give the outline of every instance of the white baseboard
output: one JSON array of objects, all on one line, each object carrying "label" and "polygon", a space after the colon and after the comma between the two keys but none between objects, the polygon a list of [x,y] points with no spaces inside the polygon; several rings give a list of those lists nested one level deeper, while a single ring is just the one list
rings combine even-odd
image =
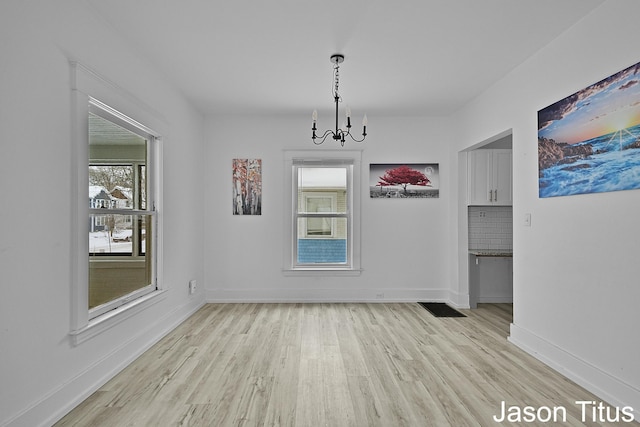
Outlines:
[{"label": "white baseboard", "polygon": [[452,291],[448,291],[448,300],[447,302],[451,304],[454,308],[463,309],[470,309],[469,294],[462,294]]},{"label": "white baseboard", "polygon": [[397,302],[440,301],[445,302],[449,300],[449,290],[445,289],[400,289],[396,288],[380,289],[323,289],[273,288],[267,289],[250,288],[246,289],[206,289],[206,301],[210,303],[245,303],[250,302],[254,303],[303,302],[314,303],[321,302]]},{"label": "white baseboard", "polygon": [[490,295],[488,296],[478,296],[477,302],[480,303],[513,303],[513,296],[511,295]]},{"label": "white baseboard", "polygon": [[610,405],[621,408],[630,405],[634,410],[635,421],[640,421],[640,390],[622,380],[608,373],[560,347],[529,331],[511,323],[509,341],[531,355],[597,396]]},{"label": "white baseboard", "polygon": [[63,384],[50,392],[11,418],[0,423],[1,426],[50,426],[60,419],[132,362],[167,334],[183,322],[204,305],[204,301],[190,302],[173,310],[129,339]]}]

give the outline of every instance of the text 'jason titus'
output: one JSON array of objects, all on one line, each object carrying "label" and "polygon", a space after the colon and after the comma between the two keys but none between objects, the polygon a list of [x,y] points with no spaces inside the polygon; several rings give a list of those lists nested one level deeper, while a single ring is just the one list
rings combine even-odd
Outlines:
[{"label": "text 'jason titus'", "polygon": [[[559,423],[567,421],[567,408],[563,406],[541,406],[537,407],[529,406],[507,406],[506,402],[502,400],[499,414],[493,416],[494,422],[512,422],[516,423],[521,422],[527,423],[532,422],[552,422]],[[632,407],[626,406],[621,408],[608,406],[602,402],[590,401],[576,401],[575,403],[580,410],[581,418],[581,422],[593,422],[606,423],[625,422],[629,423],[634,421],[634,411]]]}]

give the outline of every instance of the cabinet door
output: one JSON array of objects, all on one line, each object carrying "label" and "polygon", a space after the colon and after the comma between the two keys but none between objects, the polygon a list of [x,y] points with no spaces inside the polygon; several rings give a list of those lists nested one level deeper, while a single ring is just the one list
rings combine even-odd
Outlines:
[{"label": "cabinet door", "polygon": [[468,157],[468,205],[486,205],[491,204],[489,191],[491,187],[490,183],[492,179],[491,162],[492,150],[475,150],[467,153]]},{"label": "cabinet door", "polygon": [[502,149],[497,150],[492,150],[492,174],[493,204],[500,205],[512,205],[512,150]]}]

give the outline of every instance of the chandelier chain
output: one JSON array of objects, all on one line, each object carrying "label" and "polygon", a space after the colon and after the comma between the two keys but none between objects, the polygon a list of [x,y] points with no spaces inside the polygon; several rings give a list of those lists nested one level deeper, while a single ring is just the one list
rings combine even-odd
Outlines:
[{"label": "chandelier chain", "polygon": [[334,91],[333,93],[334,97],[341,98],[339,94],[339,65],[335,63],[334,68]]}]

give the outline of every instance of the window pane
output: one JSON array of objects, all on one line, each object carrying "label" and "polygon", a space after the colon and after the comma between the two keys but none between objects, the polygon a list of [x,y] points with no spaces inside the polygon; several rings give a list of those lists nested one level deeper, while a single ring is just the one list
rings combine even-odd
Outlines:
[{"label": "window pane", "polygon": [[[347,168],[315,167],[316,168],[300,167],[298,170],[298,212],[327,212],[342,213],[346,212],[347,174]],[[311,193],[316,199],[311,201]]]},{"label": "window pane", "polygon": [[[138,240],[132,238],[145,224],[150,224],[153,219],[152,215],[118,215],[123,222],[128,216],[131,220],[132,227],[128,229],[123,229],[113,235],[108,231],[90,233],[89,282],[89,305],[90,309],[128,294],[151,284],[152,278],[151,248],[147,246],[145,255],[133,257],[105,257],[105,255],[131,254]],[[92,215],[91,218],[102,218],[108,223],[111,215]]]},{"label": "window pane", "polygon": [[[347,218],[335,218],[319,217],[317,218],[298,218],[298,226],[299,234],[297,242],[297,264],[345,264],[347,261]],[[309,220],[318,221],[324,225],[328,225],[333,234],[332,237],[326,237],[321,234],[310,234],[305,232],[309,227]]]},{"label": "window pane", "polygon": [[[147,287],[154,281],[151,239],[147,239],[147,230],[152,237],[151,226],[155,218],[152,213],[137,213],[149,209],[147,185],[149,181],[146,176],[149,169],[147,165],[148,143],[153,140],[151,135],[144,137],[130,129],[120,126],[114,117],[114,122],[100,115],[89,113],[89,217],[89,309],[98,308],[92,312],[99,313],[116,307],[123,303],[121,298]],[[132,210],[131,214],[123,214],[120,210]]]}]

